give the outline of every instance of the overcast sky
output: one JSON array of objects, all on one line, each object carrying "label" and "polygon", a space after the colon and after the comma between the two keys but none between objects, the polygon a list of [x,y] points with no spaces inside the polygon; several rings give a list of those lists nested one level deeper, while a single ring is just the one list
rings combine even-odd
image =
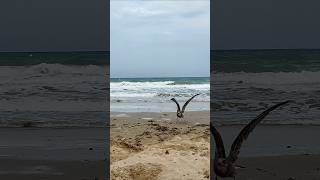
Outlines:
[{"label": "overcast sky", "polygon": [[104,51],[109,49],[109,45],[108,41],[109,33],[108,21],[109,21],[108,1],[104,0],[0,0],[0,52],[9,51]]},{"label": "overcast sky", "polygon": [[320,48],[320,25],[319,21],[320,13],[320,0],[232,0],[214,0],[211,5],[212,25],[212,36],[211,43],[215,49],[279,49],[302,48]]},{"label": "overcast sky", "polygon": [[209,76],[209,72],[210,28],[210,0],[168,1],[152,1],[132,0],[128,1],[118,0],[111,0],[111,35],[111,77],[161,77],[184,76]]}]

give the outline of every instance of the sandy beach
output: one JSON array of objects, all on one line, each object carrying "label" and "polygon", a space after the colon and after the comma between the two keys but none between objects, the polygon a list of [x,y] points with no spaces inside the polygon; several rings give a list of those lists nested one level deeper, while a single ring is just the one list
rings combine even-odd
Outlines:
[{"label": "sandy beach", "polygon": [[107,160],[105,136],[107,135],[105,128],[1,128],[0,133],[0,179],[12,180],[21,179],[27,180],[36,179],[43,179],[54,180],[59,179],[63,180],[65,179],[90,180],[97,179],[101,180],[106,179]]},{"label": "sandy beach", "polygon": [[184,120],[176,120],[176,113],[116,113],[111,116],[111,166],[111,179],[115,180],[146,179],[209,179],[210,149],[209,125],[209,111],[201,112],[186,112]]},{"label": "sandy beach", "polygon": [[[183,121],[176,121],[175,113],[116,113],[111,115],[111,179],[115,180],[130,179],[134,180],[147,179],[153,180],[164,179],[172,180],[185,179],[210,179],[210,175],[213,176],[210,172],[210,138],[208,122],[209,112],[187,112],[186,117]],[[257,127],[244,144],[241,151],[238,164],[245,168],[238,169],[237,180],[256,180],[305,179],[307,180],[320,179],[320,143],[314,141],[312,137],[319,137],[320,133],[320,126],[278,125],[262,125]],[[243,126],[239,125],[232,126],[223,126],[217,127],[222,134],[227,152],[234,138]],[[213,143],[211,148],[214,149]]]}]

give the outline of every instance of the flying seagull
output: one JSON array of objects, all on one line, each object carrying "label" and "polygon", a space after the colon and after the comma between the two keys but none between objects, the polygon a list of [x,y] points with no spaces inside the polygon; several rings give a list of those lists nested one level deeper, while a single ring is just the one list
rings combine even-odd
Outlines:
[{"label": "flying seagull", "polygon": [[217,176],[222,177],[233,177],[234,179],[235,180],[236,171],[236,167],[235,163],[238,158],[239,152],[240,154],[240,149],[242,144],[247,138],[256,126],[258,124],[272,111],[281,106],[289,102],[290,101],[286,101],[277,104],[271,107],[260,114],[248,124],[243,128],[233,143],[228,157],[226,157],[224,146],[222,138],[220,134],[215,127],[211,124],[210,125],[210,130],[214,137],[216,147],[215,152],[214,165],[214,169],[216,176],[216,180],[217,180]]},{"label": "flying seagull", "polygon": [[176,103],[177,107],[177,118],[183,118],[184,116],[183,114],[186,108],[186,107],[193,98],[201,94],[197,94],[193,96],[187,101],[186,102],[183,106],[181,111],[180,106],[179,104],[175,98],[171,98],[172,101]]}]

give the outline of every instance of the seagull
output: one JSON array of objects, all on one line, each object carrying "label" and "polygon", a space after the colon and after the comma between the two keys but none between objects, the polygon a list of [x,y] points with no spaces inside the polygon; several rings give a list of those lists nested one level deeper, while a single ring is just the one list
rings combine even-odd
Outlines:
[{"label": "seagull", "polygon": [[186,108],[186,107],[193,98],[201,94],[197,94],[193,96],[187,101],[186,102],[183,106],[181,111],[180,106],[179,104],[175,98],[171,98],[172,101],[176,103],[177,107],[177,118],[183,118],[184,116],[183,114]]},{"label": "seagull", "polygon": [[238,158],[238,157],[242,143],[246,140],[249,135],[253,130],[256,126],[258,124],[272,111],[281,106],[289,102],[290,101],[285,101],[280,103],[279,103],[269,108],[260,114],[248,124],[243,128],[233,143],[228,157],[226,157],[224,146],[222,138],[220,134],[215,127],[211,124],[210,125],[210,130],[214,137],[216,147],[215,151],[214,166],[214,171],[216,175],[216,180],[217,180],[217,176],[225,178],[226,177],[233,177],[234,179],[235,180],[236,171],[236,167],[235,163]]}]

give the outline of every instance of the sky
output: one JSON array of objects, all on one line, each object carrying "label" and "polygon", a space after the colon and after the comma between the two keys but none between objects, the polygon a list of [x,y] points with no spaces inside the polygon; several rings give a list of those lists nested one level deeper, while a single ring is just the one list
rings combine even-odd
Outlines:
[{"label": "sky", "polygon": [[320,25],[319,21],[320,13],[319,9],[320,5],[320,1],[316,0],[257,0],[214,0],[211,4],[211,24],[212,35],[211,42],[211,49],[285,49],[308,48],[320,48]]},{"label": "sky", "polygon": [[17,51],[104,51],[109,50],[109,25],[109,5],[106,0],[0,0],[0,20],[1,24],[0,33],[0,52]]},{"label": "sky", "polygon": [[198,77],[209,76],[210,71],[210,0],[164,1],[160,0],[156,1],[130,0],[131,1],[121,0],[111,0],[110,17],[110,25],[111,73],[111,77]]}]

